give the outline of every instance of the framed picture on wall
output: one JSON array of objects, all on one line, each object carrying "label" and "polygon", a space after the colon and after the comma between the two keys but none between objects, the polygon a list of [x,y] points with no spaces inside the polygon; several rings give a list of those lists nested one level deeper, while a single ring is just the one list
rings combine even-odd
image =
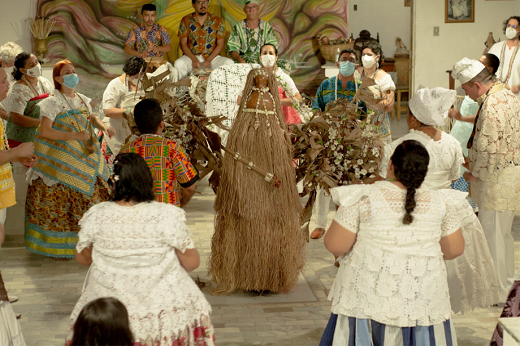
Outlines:
[{"label": "framed picture on wall", "polygon": [[412,0],[404,0],[404,6],[408,7],[412,6],[411,5]]},{"label": "framed picture on wall", "polygon": [[474,22],[474,6],[475,0],[445,0],[445,23],[463,23]]}]

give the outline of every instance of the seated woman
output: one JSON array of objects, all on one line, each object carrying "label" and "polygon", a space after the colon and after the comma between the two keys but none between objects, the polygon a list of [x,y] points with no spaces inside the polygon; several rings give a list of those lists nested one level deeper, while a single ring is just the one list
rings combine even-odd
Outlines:
[{"label": "seated woman", "polygon": [[[464,160],[459,142],[451,135],[438,130],[434,127],[443,125],[451,105],[455,102],[456,91],[442,88],[431,89],[425,88],[417,91],[409,101],[410,110],[406,120],[411,132],[386,146],[380,172],[381,177],[388,177],[387,169],[392,151],[404,141],[415,140],[424,145],[430,155],[430,161],[423,185],[431,189],[449,189],[451,183],[459,178],[460,167]],[[446,262],[452,311],[464,313],[479,307],[488,307],[499,302],[498,284],[493,262],[487,243],[483,228],[466,199],[461,199],[457,204],[454,199],[453,205],[461,225],[461,230],[465,240],[465,247],[464,254],[456,259]],[[447,190],[447,192],[459,194],[453,190]]]},{"label": "seated woman", "polygon": [[13,76],[16,81],[7,100],[7,107],[10,113],[6,128],[6,135],[8,139],[9,146],[13,148],[25,142],[33,142],[34,140],[36,129],[41,123],[40,116],[40,110],[36,105],[48,96],[53,91],[53,84],[45,78],[41,76],[41,67],[35,55],[24,52],[17,55],[14,64]]},{"label": "seated woman", "polygon": [[199,267],[199,255],[186,224],[185,210],[172,205],[155,201],[152,176],[144,159],[136,153],[119,153],[114,162],[114,169],[109,181],[111,192],[110,201],[93,206],[81,219],[76,259],[79,263],[90,267],[82,294],[71,315],[67,340],[74,339],[73,327],[83,307],[93,300],[108,296],[116,298],[126,306],[130,320],[130,327],[134,335],[134,346],[145,345],[214,345],[214,333],[210,317],[211,307],[189,273]]},{"label": "seated woman", "polygon": [[103,136],[102,150],[109,167],[112,167],[114,159],[127,139],[132,133],[127,121],[123,117],[125,113],[130,116],[133,115],[134,107],[144,96],[144,90],[139,85],[139,80],[146,72],[147,64],[143,58],[134,56],[127,59],[123,68],[124,73],[110,82],[107,87],[103,95],[103,110],[106,117],[102,120],[105,124],[109,124],[115,129],[115,136]]},{"label": "seated woman", "polygon": [[[280,100],[285,121],[287,125],[297,124],[301,123],[301,117],[293,106],[294,102],[298,103],[302,102],[302,98],[294,82],[289,75],[285,73],[282,69],[278,67],[276,63],[278,59],[278,50],[273,44],[264,44],[260,50],[260,61],[262,68],[271,72],[275,75],[278,83],[278,88]],[[241,92],[237,99],[237,103],[240,104],[242,96]]]},{"label": "seated woman", "polygon": [[35,135],[34,153],[39,159],[38,164],[27,173],[29,185],[26,198],[25,237],[26,248],[31,252],[61,260],[74,258],[74,250],[77,242],[78,222],[86,211],[93,205],[108,199],[108,172],[105,161],[101,154],[99,144],[92,126],[111,134],[111,129],[101,122],[92,112],[89,98],[76,92],[75,88],[79,80],[73,65],[69,60],[63,60],[54,65],[53,74],[55,89],[50,96],[38,104],[42,122]]},{"label": "seated woman", "polygon": [[[396,148],[391,158],[386,181],[379,181],[370,185],[352,185],[331,189],[333,200],[339,207],[324,240],[326,248],[333,254],[340,257],[341,265],[329,295],[332,302],[332,314],[319,345],[412,345],[417,340],[428,340],[437,345],[456,345],[457,341],[453,329],[445,264],[443,259],[454,259],[464,251],[464,241],[455,209],[451,205],[451,200],[444,193],[421,186],[428,170],[429,158],[427,150],[417,141],[407,140]],[[464,199],[464,193],[456,192],[458,199]]]},{"label": "seated woman", "polygon": [[389,114],[392,110],[394,103],[394,95],[395,85],[390,75],[380,68],[383,58],[383,54],[380,44],[374,41],[369,41],[362,47],[362,55],[361,59],[362,65],[354,74],[354,78],[362,81],[365,76],[375,80],[376,85],[369,87],[375,97],[383,100],[374,106],[368,108],[369,113],[372,112],[371,119],[372,125],[376,127],[377,132],[381,134],[381,138],[386,145],[392,141]]}]

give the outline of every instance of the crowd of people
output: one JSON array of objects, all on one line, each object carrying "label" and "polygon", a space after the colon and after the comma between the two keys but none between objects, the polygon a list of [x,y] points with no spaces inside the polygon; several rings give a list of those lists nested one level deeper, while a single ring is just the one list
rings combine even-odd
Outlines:
[{"label": "crowd of people", "polygon": [[[459,111],[453,108],[457,92],[441,88],[421,88],[409,100],[408,134],[393,141],[388,112],[393,108],[395,86],[389,74],[380,68],[384,56],[380,45],[370,41],[358,52],[347,48],[338,54],[338,75],[322,81],[311,108],[324,111],[337,99],[355,100],[364,77],[375,80],[369,89],[379,102],[372,104],[359,103],[358,108],[385,147],[378,177],[370,182],[332,188],[330,197],[323,191],[317,191],[316,228],[309,236],[313,239],[324,237],[324,246],[334,255],[339,271],[330,292],[332,313],[319,345],[406,345],[418,340],[432,340],[437,344],[458,344],[450,315],[505,302],[514,278],[514,249],[511,231],[515,210],[520,209],[520,60],[517,56],[520,31],[520,17],[513,16],[503,23],[507,41],[498,43],[480,60],[465,58],[454,64],[452,74],[467,95]],[[141,80],[148,67],[144,58],[160,56],[172,49],[167,30],[156,23],[156,7],[148,3],[141,8],[143,24],[132,28],[123,48],[129,56],[123,68],[123,74],[110,81],[102,97],[103,120],[93,113],[90,97],[75,91],[80,81],[73,63],[65,58],[54,65],[51,82],[43,77],[37,57],[10,43],[0,47],[0,115],[5,122],[0,122],[0,246],[4,239],[6,209],[15,204],[15,186],[11,163],[26,170],[25,245],[29,252],[59,260],[73,259],[89,268],[83,291],[71,314],[66,345],[214,345],[216,341],[211,318],[211,306],[189,273],[199,267],[200,257],[187,226],[183,208],[193,196],[200,176],[180,143],[164,137],[165,125],[160,101],[145,98]],[[233,115],[226,151],[215,203],[215,226],[208,271],[219,292],[227,294],[240,290],[256,292],[287,292],[294,286],[305,263],[305,237],[300,228],[301,208],[291,152],[290,126],[303,121],[294,106],[303,101],[291,77],[277,65],[279,53],[273,27],[259,17],[258,0],[245,0],[245,19],[234,26],[225,50],[230,58],[223,57],[225,31],[222,19],[207,12],[208,1],[191,0],[195,12],[182,18],[178,33],[183,56],[173,63],[180,79],[202,66],[224,76],[239,64],[243,79],[225,101],[237,107]],[[26,345],[0,274],[0,345]],[[440,130],[448,117],[466,125],[467,139],[460,139]],[[338,207],[334,219],[326,232],[330,200]],[[132,136],[128,118],[132,117],[141,136]],[[12,89],[4,68],[12,66]],[[468,198],[468,189],[478,210],[478,217]]]}]

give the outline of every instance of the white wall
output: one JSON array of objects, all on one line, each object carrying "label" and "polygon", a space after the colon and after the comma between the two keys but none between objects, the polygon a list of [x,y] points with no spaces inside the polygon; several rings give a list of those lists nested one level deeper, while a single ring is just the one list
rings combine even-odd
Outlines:
[{"label": "white wall", "polygon": [[[411,15],[411,7],[404,7],[404,0],[349,0],[348,21],[347,19],[349,34],[353,33],[355,38],[359,37],[359,32],[364,29],[370,31],[372,37],[376,38],[379,31],[383,54],[387,57],[393,57],[395,50],[395,41],[396,37],[400,37],[409,49],[410,47],[411,31],[411,25],[410,21]],[[357,5],[357,11],[354,11],[354,5]],[[425,1],[442,1],[440,0],[422,0]]]},{"label": "white wall", "polygon": [[0,45],[10,41],[14,42],[21,46],[25,51],[31,51],[32,46],[29,24],[25,19],[34,18],[36,15],[36,8],[37,0],[0,0]]},{"label": "white wall", "polygon": [[[451,69],[456,62],[465,57],[478,59],[485,48],[484,44],[490,31],[494,33],[495,40],[504,40],[505,36],[502,31],[502,22],[512,15],[520,15],[520,0],[502,1],[475,0],[475,23],[444,23],[445,13],[445,2],[441,0],[414,0],[414,5],[413,56],[412,89],[416,90],[420,87],[449,87],[449,79],[446,71]],[[434,25],[440,27],[440,36],[433,36]],[[455,87],[460,87],[460,83],[456,82]]]}]

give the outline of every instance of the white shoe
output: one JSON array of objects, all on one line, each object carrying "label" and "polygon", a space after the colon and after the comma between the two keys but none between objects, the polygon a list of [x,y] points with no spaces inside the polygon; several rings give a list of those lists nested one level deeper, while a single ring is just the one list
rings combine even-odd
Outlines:
[{"label": "white shoe", "polygon": [[9,301],[10,303],[14,303],[18,301],[19,300],[18,296],[10,295],[9,297]]}]

